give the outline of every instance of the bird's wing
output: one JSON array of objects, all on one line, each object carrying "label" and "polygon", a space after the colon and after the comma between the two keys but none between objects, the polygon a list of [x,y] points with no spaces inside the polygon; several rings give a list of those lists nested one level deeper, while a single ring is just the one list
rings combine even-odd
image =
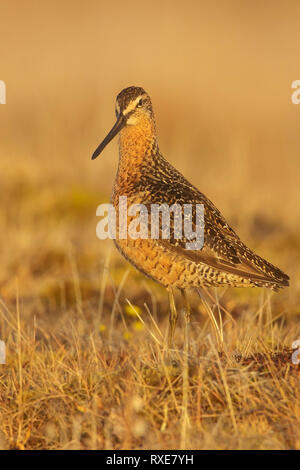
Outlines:
[{"label": "bird's wing", "polygon": [[[151,186],[147,192],[150,204],[161,204],[165,202],[169,205],[176,203],[180,205],[192,204],[194,208],[196,204],[204,204],[204,243],[202,249],[192,250],[187,249],[186,244],[191,241],[183,235],[181,239],[176,239],[173,235],[175,220],[171,213],[170,219],[171,233],[170,239],[162,241],[160,236],[160,242],[184,257],[198,263],[204,263],[218,270],[263,282],[273,282],[281,286],[289,285],[289,277],[279,269],[250,250],[240,239],[211,201],[193,186],[176,170],[172,166],[171,174],[165,175],[159,180],[146,178]],[[192,222],[193,232],[196,228],[196,210],[192,210]],[[160,235],[162,231],[160,226]]]}]

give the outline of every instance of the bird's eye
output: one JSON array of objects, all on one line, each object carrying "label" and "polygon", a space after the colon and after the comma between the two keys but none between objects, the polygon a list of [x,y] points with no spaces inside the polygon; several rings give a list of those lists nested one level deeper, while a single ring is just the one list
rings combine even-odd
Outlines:
[{"label": "bird's eye", "polygon": [[137,107],[141,107],[143,105],[143,101],[144,100],[140,99],[137,105]]}]

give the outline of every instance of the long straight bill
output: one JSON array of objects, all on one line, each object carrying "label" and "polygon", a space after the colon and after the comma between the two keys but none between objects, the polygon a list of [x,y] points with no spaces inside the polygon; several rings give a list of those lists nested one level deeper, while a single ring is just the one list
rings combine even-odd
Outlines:
[{"label": "long straight bill", "polygon": [[94,152],[91,158],[93,160],[97,158],[107,145],[120,131],[125,125],[126,124],[126,120],[125,116],[121,113],[120,113],[115,124],[108,134],[107,135]]}]

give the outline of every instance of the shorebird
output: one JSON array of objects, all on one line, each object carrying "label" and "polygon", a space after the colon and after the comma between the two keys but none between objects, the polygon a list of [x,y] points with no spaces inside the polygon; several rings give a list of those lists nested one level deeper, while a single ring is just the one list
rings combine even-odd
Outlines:
[{"label": "shorebird", "polygon": [[[249,249],[230,226],[215,205],[165,159],[160,152],[157,140],[155,120],[150,96],[140,87],[131,86],[122,90],[118,95],[116,101],[116,123],[92,155],[92,159],[97,158],[111,140],[119,134],[119,164],[111,199],[118,215],[120,196],[127,196],[127,206],[134,204],[144,204],[147,208],[154,204],[180,204],[202,204],[204,208],[204,243],[202,249],[186,250],[186,239],[167,238],[136,238],[116,236],[115,243],[122,255],[142,273],[165,286],[169,293],[170,308],[168,342],[171,347],[177,319],[177,314],[173,293],[173,289],[180,289],[184,300],[186,324],[189,322],[190,308],[185,289],[216,286],[251,287],[265,287],[275,291],[289,285],[289,277],[276,267]],[[195,210],[191,216],[195,225]],[[133,219],[128,216],[128,222]],[[163,230],[160,225],[160,235]]]}]

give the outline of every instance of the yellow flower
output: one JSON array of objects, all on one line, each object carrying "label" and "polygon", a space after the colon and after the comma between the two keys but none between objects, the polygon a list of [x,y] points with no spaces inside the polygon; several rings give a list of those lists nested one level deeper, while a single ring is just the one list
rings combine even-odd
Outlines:
[{"label": "yellow flower", "polygon": [[75,404],[77,405],[76,406],[77,410],[81,412],[81,413],[85,413],[86,412],[86,408],[84,406],[80,405]]},{"label": "yellow flower", "polygon": [[142,322],[138,320],[134,322],[133,325],[133,329],[136,331],[142,331],[144,328],[144,326]]},{"label": "yellow flower", "polygon": [[142,314],[142,312],[141,308],[135,305],[126,305],[125,308],[125,313],[129,316],[137,316],[137,314],[140,315]]},{"label": "yellow flower", "polygon": [[128,332],[130,331],[125,331],[123,334],[123,338],[127,341],[131,340],[132,338],[132,333]]}]

